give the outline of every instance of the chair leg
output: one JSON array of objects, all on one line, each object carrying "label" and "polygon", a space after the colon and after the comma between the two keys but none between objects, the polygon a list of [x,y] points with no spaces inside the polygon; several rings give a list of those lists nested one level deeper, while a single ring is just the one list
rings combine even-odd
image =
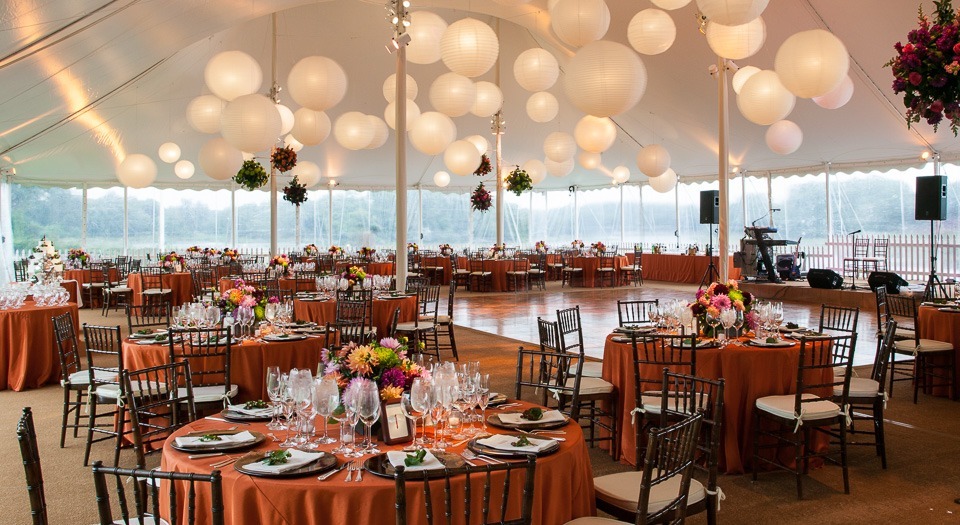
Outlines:
[{"label": "chair leg", "polygon": [[926,360],[922,355],[918,354],[915,359],[914,366],[914,388],[913,403],[918,404],[918,393],[922,382],[925,390],[926,384]]},{"label": "chair leg", "polygon": [[67,387],[63,387],[63,395],[62,420],[60,442],[60,448],[65,448],[65,443],[66,431],[70,408],[70,394],[71,388]]},{"label": "chair leg", "polygon": [[96,415],[97,403],[93,402],[90,405],[90,410],[88,415],[87,436],[84,455],[83,464],[86,467],[89,463],[89,459],[92,445]]},{"label": "chair leg", "polygon": [[753,483],[757,481],[758,468],[760,464],[758,460],[759,456],[760,423],[760,417],[758,411],[754,409],[753,430],[752,428],[753,440],[753,457],[751,463],[752,479]]},{"label": "chair leg", "polygon": [[[795,468],[796,484],[798,500],[803,500],[803,475],[806,470],[807,461],[803,456],[803,441],[800,432],[793,432],[794,439],[793,444],[795,451]],[[804,432],[807,432],[804,427]]]},{"label": "chair leg", "polygon": [[845,422],[841,416],[840,426],[840,442],[841,464],[844,488],[844,494],[850,494],[850,490],[847,455],[847,434]]},{"label": "chair leg", "polygon": [[118,424],[120,425],[118,430],[115,442],[114,463],[115,468],[119,466],[120,457],[123,446],[123,440],[125,433],[126,423],[127,425],[126,416],[126,410],[124,405],[120,404],[118,407]]},{"label": "chair leg", "polygon": [[454,329],[454,325],[451,320],[451,322],[448,326],[448,332],[453,356],[456,361],[459,361],[457,346],[455,339]]},{"label": "chair leg", "polygon": [[85,391],[81,390],[77,390],[77,397],[76,404],[71,408],[74,412],[73,433],[74,439],[79,437],[80,420],[81,412],[84,403],[84,397]]},{"label": "chair leg", "polygon": [[878,399],[874,404],[874,409],[873,414],[875,433],[875,440],[877,452],[881,459],[882,468],[886,470],[887,464],[883,418],[883,399]]}]

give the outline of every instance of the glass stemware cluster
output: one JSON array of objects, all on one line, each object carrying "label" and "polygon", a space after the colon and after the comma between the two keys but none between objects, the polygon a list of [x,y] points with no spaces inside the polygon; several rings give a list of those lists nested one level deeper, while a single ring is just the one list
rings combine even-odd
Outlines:
[{"label": "glass stemware cluster", "polygon": [[[24,288],[22,293],[32,295],[36,306],[60,306],[66,304],[69,300],[69,292],[61,286],[59,280],[55,280],[51,279],[36,283],[28,289]],[[23,299],[18,299],[19,305],[12,307],[16,308],[23,303]],[[0,298],[0,309],[3,309],[3,300]]]},{"label": "glass stemware cluster", "polygon": [[[11,283],[0,286],[0,310],[15,309],[23,306],[27,296],[31,294],[29,283],[18,282],[16,283]],[[38,301],[36,293],[33,300],[37,301],[37,306],[44,306]]]},{"label": "glass stemware cluster", "polygon": [[756,315],[757,323],[757,338],[763,340],[771,337],[781,340],[779,329],[784,320],[783,315],[783,307],[782,302],[758,302],[753,309]]},{"label": "glass stemware cluster", "polygon": [[172,323],[174,327],[185,328],[212,328],[219,325],[222,318],[222,314],[220,308],[214,305],[200,302],[196,302],[173,307],[172,312]]}]

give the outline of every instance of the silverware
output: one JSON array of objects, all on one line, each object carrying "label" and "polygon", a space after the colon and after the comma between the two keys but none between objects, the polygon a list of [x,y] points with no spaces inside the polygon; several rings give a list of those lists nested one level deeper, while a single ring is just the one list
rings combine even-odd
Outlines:
[{"label": "silverware", "polygon": [[204,458],[221,456],[225,454],[222,452],[217,452],[213,453],[198,454],[188,455],[188,459],[192,460]]},{"label": "silverware", "polygon": [[460,455],[466,460],[481,460],[493,464],[503,464],[506,462],[480,454],[477,454],[472,451],[468,450],[464,450]]},{"label": "silverware", "polygon": [[235,421],[231,421],[221,418],[210,416],[205,417],[206,420],[220,421],[222,422],[233,423],[241,425],[249,425],[249,423]]},{"label": "silverware", "polygon": [[509,408],[513,408],[518,407],[523,405],[520,403],[508,403],[495,407],[496,409],[503,410]]},{"label": "silverware", "polygon": [[318,481],[324,481],[328,479],[338,472],[339,472],[346,468],[350,465],[350,462],[346,462],[332,470],[328,472],[317,477]]},{"label": "silverware", "polygon": [[351,461],[348,465],[347,471],[348,471],[347,475],[345,479],[345,482],[350,482],[352,481],[353,473],[355,469],[355,461]]},{"label": "silverware", "polygon": [[358,462],[356,466],[357,477],[356,482],[361,482],[362,480],[362,476],[363,468],[362,464]]},{"label": "silverware", "polygon": [[477,458],[494,464],[505,464],[508,462],[501,460],[485,455],[481,454],[477,454]]},{"label": "silverware", "polygon": [[226,466],[235,462],[239,458],[229,458],[216,463],[210,464],[210,467],[216,468],[220,468]]}]

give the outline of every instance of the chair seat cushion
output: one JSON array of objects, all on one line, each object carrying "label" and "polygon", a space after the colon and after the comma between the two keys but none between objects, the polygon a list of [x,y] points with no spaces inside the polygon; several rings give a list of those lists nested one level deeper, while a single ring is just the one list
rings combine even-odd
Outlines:
[{"label": "chair seat cushion", "polygon": [[437,320],[437,324],[442,325],[446,325],[451,324],[451,320],[450,316],[444,314],[442,315],[437,315],[436,322]]},{"label": "chair seat cushion", "polygon": [[[142,382],[138,381],[131,384],[132,391],[131,394],[135,396],[139,395],[142,391],[147,391],[155,393],[166,391],[166,385],[159,385],[154,382]],[[120,392],[120,386],[116,384],[99,385],[94,392],[96,396],[107,399],[118,399]]]},{"label": "chair seat cushion", "polygon": [[527,275],[528,271],[509,271],[508,270],[507,275],[518,276],[523,276]]},{"label": "chair seat cushion", "polygon": [[598,268],[597,271],[602,272],[614,272],[615,270],[614,268],[608,267],[600,267],[602,268]]},{"label": "chair seat cushion", "polygon": [[621,266],[620,269],[622,271],[634,271],[636,270],[636,266],[632,265],[623,265],[625,266]]},{"label": "chair seat cushion", "polygon": [[[859,398],[874,397],[878,395],[879,391],[879,383],[873,379],[865,378],[853,377],[850,379],[849,396],[851,398],[855,397]],[[842,387],[836,385],[833,390],[834,396],[838,396],[842,395]]]},{"label": "chair seat cushion", "polygon": [[[580,383],[580,394],[583,395],[604,394],[613,392],[615,389],[614,385],[599,378],[595,377],[582,377]],[[566,380],[565,386],[568,388],[573,388],[575,383],[575,377],[572,377]]]},{"label": "chair seat cushion", "polygon": [[[69,375],[67,383],[73,386],[84,386],[90,384],[89,370],[82,370]],[[95,380],[107,382],[108,381],[117,381],[118,373],[116,369],[110,370],[94,370]],[[61,386],[65,385],[61,379]]]},{"label": "chair seat cushion", "polygon": [[[594,478],[596,498],[630,511],[635,511],[638,504],[640,487],[643,475],[643,471],[628,471]],[[676,476],[656,485],[652,488],[649,500],[648,512],[653,513],[662,509],[678,495],[681,481],[680,476]],[[702,483],[695,479],[691,479],[689,491],[688,505],[703,501],[707,495]]]},{"label": "chair seat cushion", "polygon": [[900,338],[913,339],[917,336],[914,330],[907,328],[902,328],[898,326],[895,333],[895,337]]},{"label": "chair seat cushion", "polygon": [[112,522],[113,524],[120,525],[170,525],[167,521],[162,518],[158,520],[152,516],[144,516],[142,520],[140,518],[132,517],[128,520],[118,519]]},{"label": "chair seat cushion", "polygon": [[406,332],[423,331],[427,331],[435,329],[436,325],[428,322],[426,324],[422,321],[418,324],[414,322],[410,322],[398,323],[397,328],[396,328],[398,332]]},{"label": "chair seat cushion", "polygon": [[[785,419],[796,419],[794,412],[795,395],[766,396],[756,400],[756,407],[760,410]],[[836,416],[840,413],[840,406],[830,400],[822,400],[803,403],[802,408],[801,420],[814,420],[827,419]],[[804,393],[801,399],[819,399],[814,394]]]},{"label": "chair seat cushion", "polygon": [[[588,377],[593,377],[597,378],[602,377],[602,362],[599,361],[583,360],[581,372],[581,377],[585,378]],[[569,370],[569,374],[574,375],[576,372],[576,366],[571,366]]]},{"label": "chair seat cushion", "polygon": [[488,276],[492,276],[492,272],[486,271],[475,271],[470,273],[471,276],[480,276],[484,277]]},{"label": "chair seat cushion", "polygon": [[906,339],[895,342],[895,350],[902,352],[915,352],[919,353],[932,352],[945,352],[953,350],[953,345],[946,342],[929,339],[919,339],[919,347],[914,339]]},{"label": "chair seat cushion", "polygon": [[608,518],[598,517],[581,517],[565,523],[565,525],[606,525],[619,524],[630,525],[634,522],[628,522],[620,521]]},{"label": "chair seat cushion", "polygon": [[461,275],[466,275],[470,274],[470,271],[466,269],[458,269],[453,273]]},{"label": "chair seat cushion", "polygon": [[[223,385],[209,385],[205,386],[199,386],[193,387],[193,395],[195,403],[206,403],[215,402],[223,400],[225,390]],[[238,392],[238,386],[234,384],[230,384],[230,390],[225,393],[228,398],[234,398]],[[186,396],[186,388],[178,388],[177,396],[182,397]]]},{"label": "chair seat cushion", "polygon": [[151,295],[158,294],[168,294],[172,293],[172,289],[151,288],[151,289],[142,290],[142,294],[147,294]]},{"label": "chair seat cushion", "polygon": [[132,293],[133,289],[125,286],[112,286],[114,287],[104,289],[104,292],[117,293]]},{"label": "chair seat cushion", "polygon": [[582,272],[584,268],[564,267],[563,270],[565,272]]}]

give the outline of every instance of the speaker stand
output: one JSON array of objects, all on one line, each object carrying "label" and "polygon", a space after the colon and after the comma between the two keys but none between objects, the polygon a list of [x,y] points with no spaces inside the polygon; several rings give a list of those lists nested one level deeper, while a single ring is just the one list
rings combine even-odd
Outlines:
[{"label": "speaker stand", "polygon": [[934,221],[930,219],[930,273],[927,280],[922,298],[923,302],[932,301],[937,297],[934,291],[937,286],[940,290],[940,297],[947,297],[946,291],[937,274],[936,269],[936,263],[937,259],[936,250],[936,246],[934,234]]},{"label": "speaker stand", "polygon": [[698,289],[701,289],[713,282],[718,281],[720,278],[719,273],[713,261],[713,243],[712,245],[714,223],[710,223],[709,228],[709,236],[708,261],[709,263],[701,279]]}]

